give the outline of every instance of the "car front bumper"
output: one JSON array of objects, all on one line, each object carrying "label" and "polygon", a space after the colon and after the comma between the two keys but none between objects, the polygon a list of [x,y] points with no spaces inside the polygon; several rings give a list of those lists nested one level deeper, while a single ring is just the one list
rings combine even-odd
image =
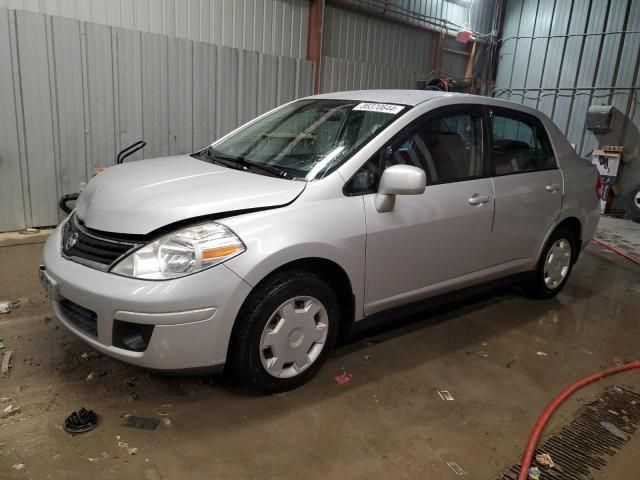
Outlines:
[{"label": "car front bumper", "polygon": [[[132,279],[94,269],[66,259],[61,254],[61,230],[59,226],[50,236],[44,247],[44,265],[40,272],[41,280],[51,296],[55,315],[68,329],[100,352],[129,363],[156,370],[176,371],[185,370],[213,370],[225,363],[230,336],[238,311],[251,290],[250,286],[223,264],[198,273],[177,279],[162,281]],[[135,351],[115,345],[121,343],[113,336],[116,320],[136,325],[153,325],[151,336],[144,351]]]}]

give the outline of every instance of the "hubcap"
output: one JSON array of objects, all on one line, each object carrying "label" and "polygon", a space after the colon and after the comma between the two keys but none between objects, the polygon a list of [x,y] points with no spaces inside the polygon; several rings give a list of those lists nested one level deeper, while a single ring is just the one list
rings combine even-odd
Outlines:
[{"label": "hubcap", "polygon": [[570,242],[565,239],[559,239],[552,246],[547,255],[544,268],[544,280],[547,287],[552,290],[557,288],[564,280],[568,274],[571,262],[572,248]]},{"label": "hubcap", "polygon": [[640,191],[636,192],[634,199],[636,206],[640,208]]},{"label": "hubcap", "polygon": [[299,296],[286,301],[272,314],[262,333],[260,343],[260,356],[263,367],[271,375],[278,378],[291,378],[301,373],[314,363],[321,353],[327,340],[328,330],[328,314],[326,309],[320,301],[315,298],[307,296]]}]

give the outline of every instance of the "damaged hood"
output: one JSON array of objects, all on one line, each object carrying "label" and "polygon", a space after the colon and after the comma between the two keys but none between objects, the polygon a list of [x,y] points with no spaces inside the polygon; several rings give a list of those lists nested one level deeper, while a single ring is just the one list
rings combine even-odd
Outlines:
[{"label": "damaged hood", "polygon": [[191,218],[250,209],[276,207],[290,203],[305,189],[306,182],[276,178],[215,165],[186,155],[177,156],[131,162],[112,167],[92,179],[81,194],[77,202],[76,213],[88,228],[109,232],[129,234],[146,234],[166,225]]}]

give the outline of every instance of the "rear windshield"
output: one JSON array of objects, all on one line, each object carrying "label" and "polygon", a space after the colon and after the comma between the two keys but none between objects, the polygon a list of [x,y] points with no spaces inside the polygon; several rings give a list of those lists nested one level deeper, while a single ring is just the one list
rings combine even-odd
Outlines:
[{"label": "rear windshield", "polygon": [[[340,100],[301,100],[279,109],[237,132],[211,148],[211,154],[229,159],[237,159],[278,169],[288,173],[288,178],[302,178],[309,180],[321,178],[342,164],[360,148],[409,108],[401,105]],[[260,169],[254,169],[254,173],[261,173]]]}]

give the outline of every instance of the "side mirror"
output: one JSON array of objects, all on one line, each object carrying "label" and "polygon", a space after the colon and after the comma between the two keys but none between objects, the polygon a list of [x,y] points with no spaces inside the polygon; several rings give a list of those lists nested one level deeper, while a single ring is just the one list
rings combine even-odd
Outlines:
[{"label": "side mirror", "polygon": [[415,166],[405,165],[394,165],[384,170],[380,180],[378,191],[375,198],[375,207],[380,212],[387,212],[393,210],[395,203],[395,195],[416,195],[424,193],[426,186],[426,176],[425,171]]}]

